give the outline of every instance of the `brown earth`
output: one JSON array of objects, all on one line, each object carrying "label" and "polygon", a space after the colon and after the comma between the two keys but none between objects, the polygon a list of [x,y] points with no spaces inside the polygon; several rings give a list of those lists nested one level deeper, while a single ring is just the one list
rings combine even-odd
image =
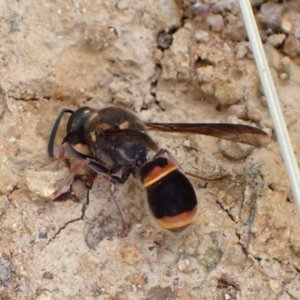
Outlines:
[{"label": "brown earth", "polygon": [[[0,105],[0,181],[0,299],[159,299],[300,299],[300,219],[291,191],[272,123],[261,88],[237,3],[233,2],[218,6],[203,5],[210,15],[199,15],[200,2],[193,5],[188,1],[85,0],[71,1],[0,1],[0,82],[2,89]],[[117,192],[126,220],[131,226],[128,237],[119,237],[121,224],[117,209],[110,195],[108,180],[99,176],[90,192],[87,207],[85,194],[79,201],[71,191],[53,202],[46,201],[60,179],[69,171],[63,165],[53,172],[53,160],[47,156],[47,143],[54,122],[62,107],[75,109],[83,105],[100,109],[112,105],[119,106],[132,111],[144,121],[175,122],[219,122],[244,123],[262,128],[272,136],[271,142],[265,147],[255,149],[205,136],[178,135],[151,133],[152,137],[163,147],[170,150],[185,170],[209,177],[231,174],[230,180],[208,184],[192,179],[199,201],[199,214],[194,225],[183,234],[173,235],[158,228],[153,222],[146,207],[143,191],[135,179],[131,178]],[[300,149],[299,137],[300,101],[298,37],[300,8],[297,0],[277,2],[252,1],[295,152],[299,159]],[[60,143],[65,133],[66,119],[60,127],[56,143]],[[211,20],[216,14],[224,23],[213,24]],[[77,185],[77,195],[83,192],[79,181]]]}]

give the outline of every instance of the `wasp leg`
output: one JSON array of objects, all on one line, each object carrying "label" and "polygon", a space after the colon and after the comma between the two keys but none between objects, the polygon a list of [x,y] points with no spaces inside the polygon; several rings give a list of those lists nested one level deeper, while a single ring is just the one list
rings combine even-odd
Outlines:
[{"label": "wasp leg", "polygon": [[[54,192],[50,195],[49,200],[52,201],[62,194],[68,191],[70,186],[74,180],[74,177],[84,165],[89,165],[89,158],[78,163],[71,168],[68,173],[59,185]],[[93,171],[88,177],[87,184],[88,188],[92,186],[93,182],[97,175],[97,173]]]},{"label": "wasp leg", "polygon": [[81,158],[81,154],[71,147],[68,143],[65,143],[59,146],[58,156],[58,159],[51,165],[50,170],[55,172],[62,162],[66,162],[66,158],[67,159],[71,157],[74,157],[80,160],[84,159],[86,158]]},{"label": "wasp leg", "polygon": [[[125,221],[124,213],[123,212],[116,197],[115,196],[116,189],[115,187],[115,183],[113,182],[116,176],[114,176],[114,179],[113,177],[111,181],[110,179],[110,189],[111,195],[113,198],[119,212],[121,219],[122,225],[122,229],[120,233],[121,238],[122,237],[126,237],[128,235],[130,227],[129,226]],[[121,180],[120,177],[119,179]]]},{"label": "wasp leg", "polygon": [[77,151],[71,146],[67,143],[64,143],[62,146],[65,152],[64,156],[65,155],[66,157],[66,154],[80,161],[80,162],[73,167],[75,170],[76,166],[88,165],[94,172],[102,174],[109,174],[110,172],[107,168],[102,165],[96,160],[92,158],[93,157],[81,153]]},{"label": "wasp leg", "polygon": [[116,189],[115,185],[123,184],[128,178],[131,172],[124,172],[122,178],[114,175],[110,175],[110,170],[109,170],[97,161],[91,157],[78,152],[72,147],[67,143],[63,143],[62,147],[64,151],[64,155],[69,155],[79,160],[80,162],[74,166],[69,170],[69,175],[65,179],[58,189],[50,196],[50,199],[55,199],[59,195],[61,190],[66,184],[67,180],[69,181],[71,177],[69,176],[76,174],[83,165],[88,165],[94,173],[90,176],[89,181],[92,184],[98,173],[103,174],[107,177],[110,182],[110,191],[121,217],[122,225],[122,230],[120,234],[121,237],[124,237],[128,235],[129,227],[125,220],[123,212],[115,196]]},{"label": "wasp leg", "polygon": [[115,195],[116,191],[116,186],[118,185],[125,184],[123,183],[127,180],[130,173],[129,174],[126,178],[122,176],[122,178],[119,177],[114,175],[110,175],[106,176],[110,183],[110,192],[113,199],[116,205],[121,218],[122,225],[122,229],[120,233],[121,238],[122,237],[126,237],[128,234],[130,228],[128,224],[126,223],[124,214],[122,209],[120,206],[119,202],[116,197]]},{"label": "wasp leg", "polygon": [[71,168],[70,167],[69,173],[63,180],[55,191],[50,195],[49,200],[52,201],[60,195],[65,192],[67,192],[66,188],[69,189],[69,187],[73,181],[75,176],[83,166],[87,165],[91,168],[91,172],[88,177],[87,184],[88,188],[92,187],[95,178],[96,178],[97,174],[101,173],[107,175],[109,174],[109,170],[92,158],[86,155],[80,153],[71,147],[68,143],[64,143],[61,148],[61,158],[68,155],[75,158],[80,161]]},{"label": "wasp leg", "polygon": [[63,146],[60,146],[59,150],[58,159],[53,162],[50,167],[51,172],[52,171],[56,171],[62,162],[65,162],[66,156],[65,151]]},{"label": "wasp leg", "polygon": [[133,168],[123,168],[122,171],[121,176],[121,180],[122,178],[123,182],[126,182],[131,174],[132,174]]},{"label": "wasp leg", "polygon": [[92,189],[93,185],[94,182],[98,174],[99,173],[94,172],[96,171],[91,170],[88,175],[88,176],[86,180],[86,185],[88,189]]},{"label": "wasp leg", "polygon": [[67,158],[66,151],[64,145],[61,145],[59,151],[59,161],[63,161]]}]

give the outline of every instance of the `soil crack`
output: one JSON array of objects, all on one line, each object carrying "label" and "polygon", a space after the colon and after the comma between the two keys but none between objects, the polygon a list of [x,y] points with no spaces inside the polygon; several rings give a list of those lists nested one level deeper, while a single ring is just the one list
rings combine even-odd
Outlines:
[{"label": "soil crack", "polygon": [[81,213],[80,217],[75,218],[68,221],[62,226],[61,226],[51,239],[50,238],[48,242],[47,243],[48,246],[52,241],[56,239],[56,238],[61,232],[63,230],[69,225],[76,222],[80,221],[84,221],[85,213],[87,208],[89,204],[89,190],[91,189],[87,189],[87,194],[86,201],[82,204]]}]

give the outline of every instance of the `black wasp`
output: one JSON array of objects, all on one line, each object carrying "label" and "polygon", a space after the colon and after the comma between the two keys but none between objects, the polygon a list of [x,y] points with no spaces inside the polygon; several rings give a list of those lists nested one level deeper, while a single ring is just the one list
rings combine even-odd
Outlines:
[{"label": "black wasp", "polygon": [[[190,225],[197,215],[197,198],[193,187],[186,175],[209,181],[209,180],[188,172],[184,172],[169,151],[165,149],[160,149],[147,133],[149,129],[161,131],[200,134],[207,135],[256,146],[260,146],[269,136],[260,129],[247,125],[220,123],[161,123],[143,122],[132,113],[126,110],[115,107],[109,107],[98,110],[87,107],[81,107],[75,111],[68,109],[63,109],[57,118],[51,133],[48,146],[48,153],[51,158],[53,154],[54,141],[59,124],[63,115],[67,112],[71,114],[67,126],[67,132],[60,149],[60,159],[75,159],[76,163],[70,167],[70,173],[50,197],[51,200],[57,198],[70,178],[84,169],[87,185],[90,189],[97,174],[104,174],[110,181],[112,194],[114,193],[116,184],[122,184],[126,182],[130,175],[140,180],[147,192],[147,199],[150,210],[157,223],[163,228],[173,231],[179,231]],[[122,211],[115,196],[114,198],[121,215],[123,227],[122,235],[126,235],[128,230]],[[150,160],[149,151],[156,153]]]}]

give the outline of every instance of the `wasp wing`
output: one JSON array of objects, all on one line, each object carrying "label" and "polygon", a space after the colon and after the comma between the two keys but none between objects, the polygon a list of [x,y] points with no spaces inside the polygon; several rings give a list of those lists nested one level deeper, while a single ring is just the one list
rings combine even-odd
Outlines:
[{"label": "wasp wing", "polygon": [[158,145],[152,140],[150,136],[143,132],[138,130],[132,129],[108,129],[104,131],[104,138],[107,140],[120,140],[133,142],[140,143],[144,144],[145,146],[154,151],[158,151]]},{"label": "wasp wing", "polygon": [[211,136],[229,140],[232,141],[251,145],[256,146],[263,146],[268,142],[269,138],[268,134],[262,130],[258,128],[246,125],[239,124],[221,123],[157,123],[145,122],[145,125],[154,130],[168,132],[190,133],[195,134],[199,134]]}]

